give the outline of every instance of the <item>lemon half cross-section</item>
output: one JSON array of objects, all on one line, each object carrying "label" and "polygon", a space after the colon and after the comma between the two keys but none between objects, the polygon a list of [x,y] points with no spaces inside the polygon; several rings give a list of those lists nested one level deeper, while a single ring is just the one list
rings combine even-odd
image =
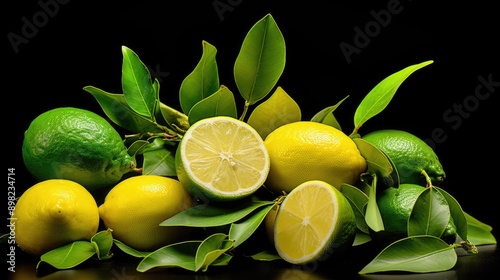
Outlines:
[{"label": "lemon half cross-section", "polygon": [[246,123],[231,117],[217,116],[200,120],[192,125],[186,132],[178,147],[176,155],[176,167],[178,179],[194,197],[201,200],[224,201],[231,201],[246,197],[258,190],[263,184],[267,177],[270,166],[270,160],[262,138],[255,129]]},{"label": "lemon half cross-section", "polygon": [[275,218],[274,233],[274,239],[275,247],[279,255],[286,261],[293,264],[306,264],[336,254],[340,254],[353,244],[356,231],[355,215],[348,201],[339,190],[324,181],[312,180],[303,183],[292,190],[284,199],[280,206]]}]

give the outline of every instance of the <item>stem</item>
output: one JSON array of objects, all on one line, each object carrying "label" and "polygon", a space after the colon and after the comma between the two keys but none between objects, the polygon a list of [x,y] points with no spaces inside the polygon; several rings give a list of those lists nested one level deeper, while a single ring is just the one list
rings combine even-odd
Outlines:
[{"label": "stem", "polygon": [[250,105],[251,104],[247,101],[245,101],[244,108],[242,114],[239,119],[239,120],[244,121],[246,114]]},{"label": "stem", "polygon": [[422,176],[423,174],[426,180],[426,188],[428,188],[432,186],[432,182],[429,176],[425,170],[423,168],[421,171]]}]

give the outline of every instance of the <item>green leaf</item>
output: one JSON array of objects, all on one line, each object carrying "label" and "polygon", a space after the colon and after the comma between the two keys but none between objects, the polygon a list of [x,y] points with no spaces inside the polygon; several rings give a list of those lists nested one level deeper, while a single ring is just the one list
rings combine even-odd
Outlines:
[{"label": "green leaf", "polygon": [[113,242],[120,250],[129,255],[135,257],[139,258],[143,258],[149,255],[152,252],[149,252],[139,251],[133,248],[128,246],[122,242],[118,240],[114,239]]},{"label": "green leaf", "polygon": [[[184,134],[187,129],[188,129],[190,125],[189,124],[187,115],[186,115],[179,111],[161,102],[159,102],[159,109],[163,118],[166,122],[168,126],[180,133]],[[158,116],[157,119],[159,119]]]},{"label": "green leaf", "polygon": [[264,219],[267,214],[271,209],[275,205],[267,205],[262,207],[252,214],[248,215],[241,220],[236,222],[232,223],[229,231],[229,238],[234,241],[234,246],[235,248],[241,244],[251,236],[257,229]]},{"label": "green leaf", "polygon": [[366,223],[372,230],[376,232],[384,230],[384,226],[383,222],[377,203],[376,196],[377,176],[373,174],[373,180],[371,186],[366,190],[369,190],[368,197],[368,201],[365,215],[365,219]]},{"label": "green leaf", "polygon": [[467,239],[472,243],[476,245],[480,245],[497,244],[496,238],[491,232],[493,227],[480,221],[469,214],[464,212],[466,219],[468,228],[467,233]]},{"label": "green leaf", "polygon": [[236,105],[233,93],[226,87],[222,85],[219,90],[202,100],[195,104],[191,109],[188,115],[188,120],[190,125],[191,125],[198,121],[209,117],[220,116],[227,116],[237,118],[237,114]]},{"label": "green leaf", "polygon": [[152,132],[162,132],[162,130],[155,125],[148,117],[142,116],[135,112],[127,103],[123,94],[108,93],[98,88],[91,86],[85,86],[83,89],[93,95],[109,119],[119,126],[131,132],[139,133]]},{"label": "green leaf", "polygon": [[253,211],[261,207],[275,203],[271,201],[252,201],[250,202],[240,202],[237,204],[222,205],[202,204],[194,206],[183,211],[160,223],[160,226],[180,226],[203,227],[211,227],[225,225],[238,221],[249,214]]},{"label": "green leaf", "polygon": [[457,234],[464,240],[468,239],[468,235],[467,231],[468,229],[467,220],[462,208],[457,200],[447,192],[441,188],[437,187],[433,187],[441,193],[446,200],[448,204],[450,209],[451,217],[456,228]]},{"label": "green leaf", "polygon": [[280,77],[285,67],[285,59],[286,55],[284,38],[273,17],[269,13],[254,24],[245,37],[234,65],[234,78],[238,89],[243,98],[251,105],[263,98],[269,93],[276,84]]},{"label": "green leaf", "polygon": [[179,100],[182,110],[185,114],[189,113],[191,109],[195,104],[216,92],[219,88],[219,82],[218,69],[216,61],[216,55],[217,51],[215,47],[206,41],[202,41],[202,56],[195,68],[182,82],[179,93]]},{"label": "green leaf", "polygon": [[150,143],[150,142],[146,140],[136,140],[128,147],[127,151],[129,155],[131,155],[135,156],[139,154],[142,154],[145,147],[146,148]]},{"label": "green leaf", "polygon": [[354,186],[347,184],[343,183],[340,188],[340,190],[345,197],[346,197],[349,202],[354,213],[355,214],[357,227],[361,232],[369,234],[369,228],[366,222],[365,217],[366,207],[370,198],[363,192],[359,189]]},{"label": "green leaf", "polygon": [[266,250],[257,253],[250,256],[252,259],[261,261],[265,261],[282,260],[282,259],[279,255],[275,250],[271,251],[272,250]]},{"label": "green leaf", "polygon": [[382,178],[383,182],[388,186],[395,186],[398,180],[397,173],[395,174],[396,170],[389,157],[381,150],[362,138],[357,137],[352,139],[356,145],[361,154],[365,158],[368,167],[367,172],[371,174],[376,174]]},{"label": "green leaf", "polygon": [[357,273],[363,274],[392,271],[402,271],[418,273],[424,273],[444,271],[448,270],[454,267],[457,261],[457,255],[453,246],[448,245],[442,240],[433,236],[412,236],[397,241],[391,244],[380,252],[377,256],[360,271]]},{"label": "green leaf", "polygon": [[66,245],[52,250],[42,255],[38,264],[37,263],[37,267],[43,262],[49,264],[57,269],[65,269],[72,268],[82,263],[96,254],[96,251],[93,244],[87,241],[76,241]]},{"label": "green leaf", "polygon": [[422,68],[434,62],[430,60],[421,63],[409,66],[387,77],[377,84],[364,98],[358,106],[354,115],[354,120],[355,132],[367,121],[384,110],[383,109],[389,104],[399,87],[410,74],[421,68]]},{"label": "green leaf", "polygon": [[111,252],[111,248],[113,244],[113,239],[112,232],[111,228],[106,230],[100,231],[95,234],[91,239],[90,241],[94,246],[96,250],[98,259],[102,260],[111,258],[113,254]]},{"label": "green leaf", "polygon": [[298,105],[281,87],[277,87],[273,94],[265,101],[258,105],[252,112],[248,119],[247,123],[253,127],[260,135],[264,140],[268,134],[277,128],[285,124],[295,122],[301,120],[301,111]]},{"label": "green leaf", "polygon": [[340,130],[342,130],[340,125],[335,117],[333,113],[340,105],[342,102],[346,100],[349,96],[347,96],[344,98],[336,104],[332,106],[327,107],[323,109],[312,117],[311,121],[316,122],[323,123],[334,127]]},{"label": "green leaf", "polygon": [[433,187],[428,187],[418,197],[415,202],[408,221],[408,236],[423,235],[429,235],[439,237],[442,235],[448,224],[451,216],[450,209],[446,200],[440,192]]},{"label": "green leaf", "polygon": [[151,253],[142,259],[138,265],[136,270],[140,272],[145,272],[151,269],[155,268],[164,267],[162,268],[171,267],[179,267],[188,270],[192,271],[196,271],[195,260],[196,251],[201,243],[201,241],[188,241],[184,242],[177,243],[163,247]]},{"label": "green leaf", "polygon": [[156,175],[165,176],[176,176],[177,174],[175,168],[175,150],[166,149],[164,143],[166,141],[160,138],[156,138],[151,144],[144,148],[143,153],[143,169],[142,174]]},{"label": "green leaf", "polygon": [[200,271],[198,270],[206,271],[211,264],[227,251],[233,247],[233,242],[228,240],[227,239],[227,234],[217,233],[206,238],[199,246],[195,256],[195,271]]},{"label": "green leaf", "polygon": [[154,121],[155,117],[155,110],[156,102],[158,98],[157,93],[154,88],[150,73],[146,65],[142,63],[142,62],[135,52],[125,46],[122,46],[123,61],[122,68],[122,89],[127,103],[136,113]]}]

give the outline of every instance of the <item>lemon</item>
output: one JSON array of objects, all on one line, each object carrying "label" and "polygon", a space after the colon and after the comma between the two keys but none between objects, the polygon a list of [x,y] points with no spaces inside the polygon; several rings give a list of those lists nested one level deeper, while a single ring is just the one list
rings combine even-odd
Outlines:
[{"label": "lemon", "polygon": [[348,201],[338,189],[324,181],[312,180],[303,183],[292,190],[283,200],[275,217],[274,234],[275,247],[279,255],[286,261],[293,264],[305,264],[331,255],[345,251],[354,241],[356,230],[356,226],[354,213]]},{"label": "lemon", "polygon": [[16,242],[20,248],[32,255],[39,256],[51,250],[78,240],[88,240],[97,232],[99,225],[99,218],[98,207],[91,193],[81,185],[72,181],[61,179],[50,179],[38,183],[32,186],[22,193],[17,202],[14,213],[11,218],[15,225],[15,232]]},{"label": "lemon", "polygon": [[[414,205],[419,196],[425,189],[423,186],[415,184],[400,184],[398,188],[393,187],[389,187],[382,192],[377,198],[377,202],[384,226],[384,231],[378,236],[388,241],[394,241],[408,236],[407,229],[408,220],[412,211]],[[441,236],[441,238],[449,243],[453,243],[457,237],[456,228],[452,218]]]},{"label": "lemon", "polygon": [[354,184],[367,167],[367,163],[360,153],[352,139],[336,128],[325,124],[308,121],[300,121],[284,125],[271,132],[266,138],[264,142],[271,160],[271,165],[268,177],[265,183],[265,187],[278,194],[288,192],[305,181],[314,180],[322,180],[338,188],[344,183]]},{"label": "lemon", "polygon": [[431,147],[426,142],[414,135],[406,131],[391,129],[372,131],[362,137],[362,138],[383,151],[392,161],[399,174],[400,184],[416,184],[426,186],[426,181],[425,177],[422,173],[422,169],[427,173],[431,180],[433,185],[438,185],[445,180],[446,175],[437,155]]},{"label": "lemon", "polygon": [[178,180],[166,177],[155,175],[138,175],[123,180],[111,189],[105,198],[104,203],[99,206],[99,211],[100,217],[106,227],[111,229],[114,238],[137,250],[144,251],[151,251],[178,241],[187,236],[189,232],[189,228],[181,227],[163,227],[158,224],[169,218],[192,206],[192,200],[190,196]]},{"label": "lemon", "polygon": [[74,181],[82,185],[91,191],[117,183],[123,176],[134,168],[135,162],[133,158],[127,154],[127,150],[118,132],[102,117],[88,110],[70,107],[60,107],[45,112],[37,116],[30,124],[25,132],[22,147],[22,156],[27,169],[39,181],[50,179],[65,179]]},{"label": "lemon", "polygon": [[178,179],[196,199],[219,201],[231,201],[246,197],[257,191],[263,184],[269,172],[270,160],[262,138],[255,129],[246,123],[231,117],[218,116],[203,119],[193,124],[185,133],[177,149],[175,160]]}]

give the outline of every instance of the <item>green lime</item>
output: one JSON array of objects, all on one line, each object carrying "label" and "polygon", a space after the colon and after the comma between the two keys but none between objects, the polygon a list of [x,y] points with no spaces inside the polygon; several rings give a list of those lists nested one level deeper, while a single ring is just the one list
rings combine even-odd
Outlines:
[{"label": "green lime", "polygon": [[436,153],[428,144],[418,137],[408,132],[400,130],[387,129],[372,132],[362,137],[362,138],[381,150],[386,153],[393,163],[398,172],[399,176],[399,184],[416,184],[426,186],[426,181],[425,177],[422,173],[422,169],[427,173],[431,180],[433,185],[438,185],[445,180],[446,176],[442,165]]},{"label": "green lime", "polygon": [[[403,238],[407,236],[407,224],[414,205],[418,197],[425,189],[425,187],[414,184],[401,184],[398,188],[390,187],[384,190],[377,198],[377,202],[384,225],[385,230],[382,234],[384,238],[391,240],[395,240]],[[452,219],[451,218],[441,238],[449,243],[453,243],[457,237],[456,232],[456,228]]]},{"label": "green lime", "polygon": [[22,147],[22,156],[27,169],[39,181],[50,179],[66,179],[79,183],[89,190],[93,190],[117,183],[123,176],[135,167],[135,160],[129,154],[118,132],[104,118],[88,110],[70,107],[60,107],[42,113],[33,120],[25,132]]},{"label": "green lime", "polygon": [[208,199],[216,201],[227,201],[236,200],[250,195],[262,186],[267,177],[270,166],[270,159],[263,140],[256,130],[246,123],[232,117],[218,116],[200,120],[192,125],[185,133],[179,145],[175,156],[177,175],[180,182],[195,197],[199,199]]}]

